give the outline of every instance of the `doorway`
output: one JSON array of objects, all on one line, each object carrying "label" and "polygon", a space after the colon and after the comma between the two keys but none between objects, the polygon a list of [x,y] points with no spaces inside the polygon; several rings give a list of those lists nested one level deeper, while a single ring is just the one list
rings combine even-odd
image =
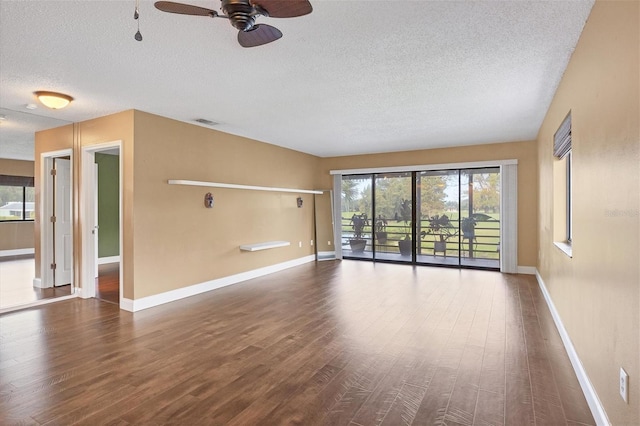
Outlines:
[{"label": "doorway", "polygon": [[121,142],[118,141],[82,148],[83,199],[89,201],[84,204],[83,216],[87,219],[83,223],[82,235],[83,247],[83,297],[95,297],[103,301],[120,305],[123,297],[122,282],[122,173]]},{"label": "doorway", "polygon": [[72,226],[73,220],[72,179],[72,158],[71,149],[43,154],[41,164],[41,179],[42,183],[41,202],[41,236],[40,241],[41,255],[40,260],[41,278],[34,280],[34,287],[45,288],[69,288],[68,294],[72,294],[74,285],[73,262],[74,256],[73,231]]},{"label": "doorway", "polygon": [[73,257],[72,223],[71,184],[71,161],[69,157],[52,158],[51,178],[53,183],[53,210],[54,214],[51,218],[50,225],[52,227],[54,247],[53,254],[53,287],[71,286]]}]

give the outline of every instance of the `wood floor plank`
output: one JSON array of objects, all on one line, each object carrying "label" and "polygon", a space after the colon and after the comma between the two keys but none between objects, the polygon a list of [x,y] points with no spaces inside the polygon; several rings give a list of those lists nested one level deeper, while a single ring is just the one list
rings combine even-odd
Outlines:
[{"label": "wood floor plank", "polygon": [[114,304],[78,299],[0,315],[0,424],[128,425],[132,424],[223,425],[241,426],[257,424],[352,425],[492,425],[595,424],[534,277],[491,272],[344,261],[308,264],[136,313],[121,311]]},{"label": "wood floor plank", "polygon": [[[436,371],[418,407],[415,411],[414,420],[409,424],[414,425],[423,425],[444,424],[444,420],[449,401],[457,378],[457,370],[449,367],[440,367]],[[412,411],[416,398],[410,398],[410,403],[406,404],[405,399],[398,399],[383,422],[382,425],[393,425],[405,417],[408,406]],[[401,404],[402,408],[396,408]]]}]

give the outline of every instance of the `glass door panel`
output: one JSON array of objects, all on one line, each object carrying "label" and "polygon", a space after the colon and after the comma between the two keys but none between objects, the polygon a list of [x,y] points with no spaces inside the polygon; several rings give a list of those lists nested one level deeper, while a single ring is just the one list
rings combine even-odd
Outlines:
[{"label": "glass door panel", "polygon": [[375,187],[374,208],[374,239],[375,243],[374,252],[374,258],[378,260],[384,260],[406,262],[412,262],[413,258],[412,253],[413,249],[412,236],[412,173],[395,173],[375,174],[374,179]]},{"label": "glass door panel", "polygon": [[500,174],[499,168],[470,169],[462,170],[460,175],[461,187],[461,215],[460,226],[461,246],[460,259],[461,265],[488,268],[499,268],[500,262]]},{"label": "glass door panel", "polygon": [[418,177],[417,194],[417,204],[420,209],[420,219],[417,224],[417,234],[420,240],[417,249],[417,262],[438,265],[459,265],[460,242],[459,227],[459,170],[444,170],[442,171],[429,171],[421,172]]},{"label": "glass door panel", "polygon": [[342,177],[341,224],[341,238],[343,257],[373,259],[372,233],[372,195],[373,191],[372,186],[372,175],[348,175]]}]

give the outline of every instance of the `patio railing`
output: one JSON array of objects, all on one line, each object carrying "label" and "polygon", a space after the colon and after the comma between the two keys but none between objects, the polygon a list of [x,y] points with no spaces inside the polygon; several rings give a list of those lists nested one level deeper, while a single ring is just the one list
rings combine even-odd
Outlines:
[{"label": "patio railing", "polygon": [[[451,220],[453,234],[446,239],[445,251],[436,251],[435,242],[441,238],[430,228],[428,219],[422,219],[417,230],[419,242],[416,246],[417,255],[431,255],[449,257],[459,257],[498,260],[500,256],[500,221],[496,219],[482,221],[477,219],[473,235],[470,239],[460,231],[458,220]],[[391,220],[385,228],[386,239],[376,233],[372,233],[372,226],[366,226],[361,239],[367,240],[364,251],[369,257],[373,250],[372,246],[375,242],[375,252],[380,253],[400,253],[398,244],[411,230],[402,223]],[[351,218],[342,217],[342,244],[346,254],[350,254],[350,241],[353,237],[353,230],[350,223]],[[353,252],[354,257],[359,255]]]}]

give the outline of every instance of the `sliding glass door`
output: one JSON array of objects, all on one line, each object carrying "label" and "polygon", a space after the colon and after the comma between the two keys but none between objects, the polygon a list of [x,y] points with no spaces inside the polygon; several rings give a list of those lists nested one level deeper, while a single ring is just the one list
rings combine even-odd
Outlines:
[{"label": "sliding glass door", "polygon": [[372,181],[372,175],[352,175],[343,177],[342,182],[341,221],[341,239],[343,256],[348,257],[369,259],[373,259],[372,232],[372,196],[373,192]]},{"label": "sliding glass door", "polygon": [[417,259],[417,263],[439,265],[464,266],[499,269],[500,245],[500,180],[499,167],[494,168],[466,169],[420,172],[419,178],[421,218],[419,233],[421,240]]},{"label": "sliding glass door", "polygon": [[500,258],[500,177],[499,168],[484,168],[482,169],[469,169],[460,171],[461,193],[461,201],[459,231],[461,239],[460,265],[499,268]]},{"label": "sliding glass door", "polygon": [[458,222],[460,207],[460,186],[458,170],[445,170],[441,171],[426,171],[418,174],[418,204],[420,208],[420,220],[418,225],[417,234],[421,237],[418,251],[417,262],[438,265],[459,265],[460,237],[458,230]]},{"label": "sliding glass door", "polygon": [[342,176],[342,215],[341,220],[343,257],[446,266],[458,266],[500,269],[500,171],[498,167],[490,168],[435,170],[416,172],[401,172]]},{"label": "sliding glass door", "polygon": [[404,173],[390,173],[374,175],[374,238],[375,243],[374,250],[374,259],[383,260],[401,262],[413,262],[413,236],[412,223],[413,217],[412,172]]}]

